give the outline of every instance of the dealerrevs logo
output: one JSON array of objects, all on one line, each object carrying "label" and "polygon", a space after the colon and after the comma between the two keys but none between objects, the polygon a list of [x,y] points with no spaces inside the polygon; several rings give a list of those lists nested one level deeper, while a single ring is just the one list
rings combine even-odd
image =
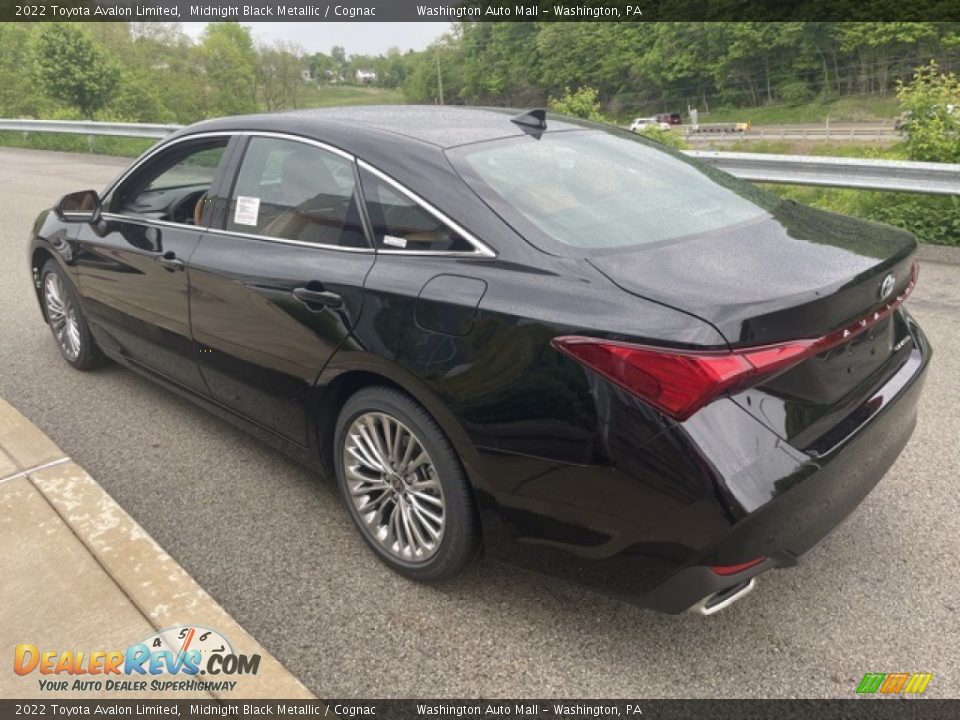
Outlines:
[{"label": "dealerrevs logo", "polygon": [[238,682],[229,677],[257,674],[261,658],[259,654],[237,654],[226,637],[213,629],[196,626],[178,626],[164,630],[122,650],[56,650],[41,648],[28,642],[15,646],[13,670],[17,675],[26,676],[37,673],[39,690],[52,692],[75,691],[137,692],[142,691],[231,691]]}]

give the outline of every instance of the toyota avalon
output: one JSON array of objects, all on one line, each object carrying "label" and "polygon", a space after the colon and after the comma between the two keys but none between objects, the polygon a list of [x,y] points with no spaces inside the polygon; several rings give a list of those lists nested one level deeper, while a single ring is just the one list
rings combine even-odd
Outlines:
[{"label": "toyota avalon", "polygon": [[607,126],[530,111],[433,107],[364,107],[228,118],[198,123],[163,139],[104,190],[71,193],[37,219],[28,253],[41,311],[67,364],[89,371],[108,358],[165,385],[337,480],[347,511],[367,544],[385,564],[413,580],[436,581],[454,576],[481,553],[612,592],[661,611],[713,613],[748,593],[760,573],[794,565],[857,506],[889,469],[911,436],[931,347],[903,305],[917,283],[916,242],[908,232],[787,202],[640,136]]}]

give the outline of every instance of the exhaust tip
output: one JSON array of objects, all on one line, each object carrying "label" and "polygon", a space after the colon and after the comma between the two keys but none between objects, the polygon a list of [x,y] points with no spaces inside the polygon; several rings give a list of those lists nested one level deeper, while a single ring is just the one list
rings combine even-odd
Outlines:
[{"label": "exhaust tip", "polygon": [[689,608],[688,612],[705,616],[712,615],[728,607],[751,592],[754,588],[756,583],[754,577],[748,580],[707,596]]}]

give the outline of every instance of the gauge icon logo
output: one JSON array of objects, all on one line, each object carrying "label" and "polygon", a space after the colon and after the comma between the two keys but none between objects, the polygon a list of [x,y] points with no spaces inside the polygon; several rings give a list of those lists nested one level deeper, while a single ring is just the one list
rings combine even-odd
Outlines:
[{"label": "gauge icon logo", "polygon": [[161,631],[142,640],[141,644],[147,646],[151,653],[168,651],[173,657],[184,656],[189,652],[198,653],[191,656],[197,659],[197,665],[203,668],[214,654],[225,655],[235,655],[232,645],[227,638],[217,631],[211,628],[195,625],[172,627]]}]

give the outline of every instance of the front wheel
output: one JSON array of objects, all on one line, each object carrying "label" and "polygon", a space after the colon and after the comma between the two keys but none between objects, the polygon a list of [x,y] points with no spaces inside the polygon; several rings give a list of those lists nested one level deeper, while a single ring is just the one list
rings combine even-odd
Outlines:
[{"label": "front wheel", "polygon": [[70,280],[53,259],[46,261],[41,273],[43,306],[49,326],[60,351],[69,364],[78,370],[88,370],[103,365],[104,357],[92,336],[89,327],[80,307],[78,298]]},{"label": "front wheel", "polygon": [[386,565],[409,578],[422,581],[442,580],[456,575],[477,555],[480,544],[479,524],[469,485],[457,454],[440,428],[426,410],[408,396],[394,389],[379,386],[362,389],[348,400],[339,414],[334,447],[338,483],[353,520],[366,541]]}]

